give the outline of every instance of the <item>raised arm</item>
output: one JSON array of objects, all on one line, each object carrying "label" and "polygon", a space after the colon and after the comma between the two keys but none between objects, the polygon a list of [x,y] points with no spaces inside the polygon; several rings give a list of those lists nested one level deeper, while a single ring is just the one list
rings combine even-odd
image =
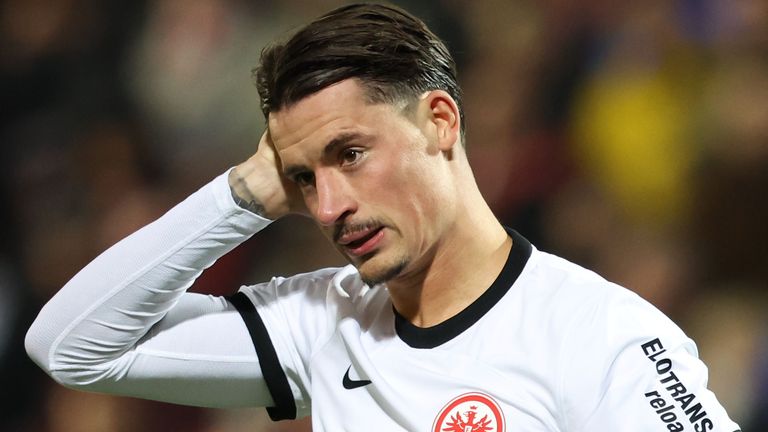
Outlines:
[{"label": "raised arm", "polygon": [[270,220],[236,204],[236,200],[270,218],[280,217],[295,205],[287,203],[288,193],[281,181],[274,154],[263,138],[258,153],[246,162],[203,187],[156,221],[124,239],[103,253],[79,272],[44,307],[27,334],[26,347],[30,357],[58,382],[68,386],[88,390],[203,406],[223,406],[270,405],[273,401],[261,377],[261,371],[248,332],[234,307],[224,298],[185,293],[204,269],[268,224]]}]

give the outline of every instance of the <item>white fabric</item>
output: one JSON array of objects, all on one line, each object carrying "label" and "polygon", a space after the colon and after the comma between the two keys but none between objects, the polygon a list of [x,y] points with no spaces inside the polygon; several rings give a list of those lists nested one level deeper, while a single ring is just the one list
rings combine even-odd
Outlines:
[{"label": "white fabric", "polygon": [[[385,288],[371,289],[363,284],[352,266],[337,272],[327,271],[278,281],[279,289],[243,288],[259,309],[289,377],[298,377],[291,381],[300,415],[313,414],[313,431],[356,430],[431,430],[442,408],[455,397],[477,391],[491,396],[503,409],[507,430],[518,431],[735,431],[739,429],[706,386],[707,368],[697,357],[696,345],[669,319],[638,296],[560,258],[535,250],[521,275],[501,301],[470,328],[448,342],[430,350],[409,347],[396,335],[391,304]],[[373,381],[361,389],[345,390],[341,381],[350,364],[356,377]],[[671,359],[668,373],[664,361],[659,374],[656,361]],[[674,406],[669,414],[663,409],[662,403]],[[667,388],[682,383],[683,387]]]},{"label": "white fabric", "polygon": [[[734,431],[738,429],[706,386],[707,369],[697,357],[695,344],[663,314],[637,296],[572,263],[534,249],[521,274],[499,302],[461,334],[434,348],[421,349],[408,346],[395,332],[395,316],[385,287],[365,287],[354,268],[328,269],[240,288],[258,308],[296,401],[298,417],[312,414],[314,431],[364,430],[407,431],[449,430],[445,425],[470,419],[468,412],[485,408],[475,403],[454,406],[439,423],[440,412],[461,396],[495,401],[503,415],[502,424],[492,421],[493,431]],[[45,307],[26,337],[29,355],[59,382],[84,389],[206,406],[272,405],[248,331],[235,310],[221,298],[183,293],[202,270],[269,222],[237,207],[232,201],[224,174],[158,220],[114,246],[79,273]],[[372,383],[348,390],[342,384],[346,371],[353,381],[368,380]]]},{"label": "white fabric", "polygon": [[270,405],[273,401],[263,382],[252,342],[238,313],[225,299],[185,292],[203,269],[270,222],[234,205],[225,174],[191,196],[158,220],[126,238],[102,254],[82,270],[47,303],[28,332],[25,344],[30,357],[60,383],[77,388],[186,404],[216,407]]}]

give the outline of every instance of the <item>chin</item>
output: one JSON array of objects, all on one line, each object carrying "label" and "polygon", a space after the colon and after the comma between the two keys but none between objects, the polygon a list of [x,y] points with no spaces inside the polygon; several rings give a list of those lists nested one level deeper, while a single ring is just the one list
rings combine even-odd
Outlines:
[{"label": "chin", "polygon": [[357,266],[360,276],[364,283],[371,287],[380,284],[385,283],[397,277],[404,271],[407,266],[409,261],[404,257],[400,257],[387,264],[382,265],[373,262],[375,259],[367,261]]}]

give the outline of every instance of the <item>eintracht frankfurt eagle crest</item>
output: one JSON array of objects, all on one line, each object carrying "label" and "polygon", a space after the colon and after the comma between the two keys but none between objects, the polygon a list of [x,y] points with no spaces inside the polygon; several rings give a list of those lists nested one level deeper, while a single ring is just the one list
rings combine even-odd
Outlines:
[{"label": "eintracht frankfurt eagle crest", "polygon": [[480,393],[473,392],[463,394],[455,398],[445,405],[436,418],[431,431],[435,432],[505,432],[505,424],[503,414],[499,406],[490,396]]}]

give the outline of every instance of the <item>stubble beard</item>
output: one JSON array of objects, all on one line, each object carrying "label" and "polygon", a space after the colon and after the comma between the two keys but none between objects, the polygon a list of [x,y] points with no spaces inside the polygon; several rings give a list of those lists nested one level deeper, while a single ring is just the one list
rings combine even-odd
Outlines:
[{"label": "stubble beard", "polygon": [[361,279],[367,285],[371,287],[385,283],[396,278],[405,270],[408,265],[409,260],[405,257],[399,257],[395,262],[382,268],[377,269],[370,272],[367,272],[362,268],[363,266],[358,267]]}]

